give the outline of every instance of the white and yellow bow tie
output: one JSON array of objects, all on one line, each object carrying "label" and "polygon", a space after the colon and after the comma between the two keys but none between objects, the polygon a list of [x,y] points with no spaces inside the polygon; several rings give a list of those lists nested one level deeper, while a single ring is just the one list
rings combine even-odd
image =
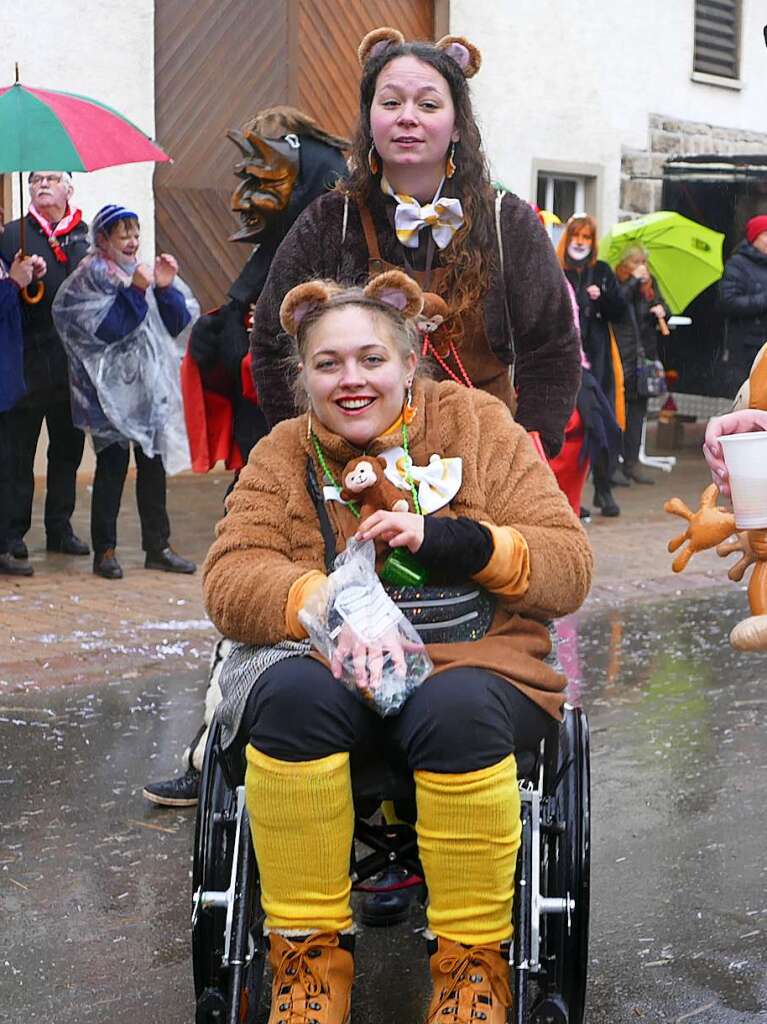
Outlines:
[{"label": "white and yellow bow tie", "polygon": [[386,178],[382,175],[381,188],[385,194],[393,197],[397,203],[395,214],[395,232],[400,243],[409,248],[418,248],[420,229],[427,225],[431,227],[432,235],[437,246],[441,249],[446,248],[455,234],[465,223],[460,199],[439,196],[442,183],[431,203],[422,206],[413,196],[396,193]]}]

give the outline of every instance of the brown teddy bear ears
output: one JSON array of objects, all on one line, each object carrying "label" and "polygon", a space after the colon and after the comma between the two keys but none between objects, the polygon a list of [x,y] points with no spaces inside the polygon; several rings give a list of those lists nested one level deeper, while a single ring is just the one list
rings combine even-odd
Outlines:
[{"label": "brown teddy bear ears", "polygon": [[404,37],[399,30],[386,26],[371,31],[365,35],[360,44],[357,52],[359,63],[363,68],[369,60],[383,52],[389,45],[399,45],[405,42]]},{"label": "brown teddy bear ears", "polygon": [[301,322],[306,315],[318,306],[327,302],[337,290],[322,281],[311,281],[299,285],[291,289],[285,296],[280,307],[280,322],[284,330],[292,336],[296,336]]},{"label": "brown teddy bear ears", "polygon": [[473,77],[480,69],[482,60],[480,51],[464,37],[447,35],[434,44],[436,48],[442,51],[457,63],[467,79]]},{"label": "brown teddy bear ears", "polygon": [[[473,77],[481,68],[481,52],[463,36],[446,35],[433,45],[456,62],[467,79]],[[403,35],[399,30],[386,26],[371,31],[361,41],[357,53],[360,65],[364,68],[368,61],[382,53],[388,46],[404,44],[405,40]]]},{"label": "brown teddy bear ears", "polygon": [[397,270],[391,270],[376,276],[368,284],[364,290],[366,296],[396,308],[407,319],[411,319],[419,314],[423,308],[424,298],[420,286],[404,272]]},{"label": "brown teddy bear ears", "polygon": [[[393,307],[408,319],[417,316],[423,308],[424,298],[419,285],[404,272],[397,270],[391,270],[379,275],[371,280],[363,291],[366,297]],[[290,290],[283,299],[279,312],[281,327],[291,336],[296,337],[302,321],[309,313],[344,291],[339,285],[328,281],[316,280],[303,283]]]}]

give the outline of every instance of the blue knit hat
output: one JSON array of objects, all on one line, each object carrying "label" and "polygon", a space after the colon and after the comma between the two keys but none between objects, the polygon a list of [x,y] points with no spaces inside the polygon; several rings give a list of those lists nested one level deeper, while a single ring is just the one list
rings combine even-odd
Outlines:
[{"label": "blue knit hat", "polygon": [[93,219],[91,226],[94,238],[97,234],[101,233],[108,234],[110,226],[120,220],[124,220],[133,219],[138,221],[138,216],[135,212],[117,204],[111,204],[103,207],[99,210]]}]

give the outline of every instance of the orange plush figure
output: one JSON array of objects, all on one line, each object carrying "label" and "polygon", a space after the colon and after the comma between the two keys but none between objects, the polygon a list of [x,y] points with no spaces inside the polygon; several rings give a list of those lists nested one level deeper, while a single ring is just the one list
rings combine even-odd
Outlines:
[{"label": "orange plush figure", "polygon": [[702,493],[699,511],[693,513],[681,499],[673,498],[664,503],[665,511],[688,520],[689,524],[686,531],[668,542],[668,550],[673,553],[687,541],[687,546],[676,558],[672,564],[673,572],[681,572],[695,553],[714,547],[724,541],[735,532],[735,519],[734,514],[718,507],[716,503],[719,493],[717,486],[711,483]]},{"label": "orange plush figure", "polygon": [[342,488],[339,495],[343,501],[356,503],[363,521],[378,510],[401,512],[409,512],[409,504],[401,491],[385,477],[386,462],[381,457],[363,456],[350,461],[344,468],[341,478]]},{"label": "orange plush figure", "polygon": [[[672,567],[675,572],[682,571],[694,553],[716,546],[717,554],[723,558],[736,553],[741,556],[728,572],[729,578],[736,582],[742,580],[746,571],[753,566],[748,586],[748,594],[751,616],[738,623],[730,633],[730,642],[734,648],[745,651],[767,651],[767,528],[736,532],[734,515],[716,506],[718,488],[713,483],[703,491],[699,510],[694,513],[677,497],[667,501],[664,506],[666,511],[688,519],[689,525],[686,531],[669,542],[668,549],[673,552],[687,540],[688,546],[674,560]],[[750,408],[767,411],[767,343],[755,357],[749,377],[736,396],[735,410]]]}]

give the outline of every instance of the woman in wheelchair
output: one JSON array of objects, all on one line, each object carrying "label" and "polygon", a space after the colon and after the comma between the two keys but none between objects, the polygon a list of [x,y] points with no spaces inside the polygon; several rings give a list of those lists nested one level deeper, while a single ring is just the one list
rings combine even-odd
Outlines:
[{"label": "woman in wheelchair", "polygon": [[[514,752],[535,748],[561,715],[565,678],[545,661],[551,647],[545,620],[575,611],[588,593],[592,564],[589,542],[553,477],[503,403],[482,391],[417,377],[419,339],[414,320],[424,301],[418,285],[398,270],[375,277],[364,290],[311,281],[287,293],[280,320],[298,346],[297,386],[306,399],[307,413],[281,423],[255,447],[229,500],[203,572],[208,613],[222,634],[255,648],[249,686],[225,696],[238,738],[247,743],[246,800],[259,874],[274,978],[269,1024],[347,1024],[354,971],[349,867],[354,821],[349,754],[383,749],[407,764],[415,780],[418,845],[429,893],[428,936],[433,990],[427,1021],[506,1022],[511,1002],[508,961],[516,855],[520,840],[520,803]],[[394,716],[382,717],[336,678],[327,661],[309,647],[298,613],[325,580],[328,544],[342,551],[351,538],[375,540],[379,569],[390,549],[406,548],[430,577],[423,599],[462,586],[477,615],[456,616],[440,643],[426,643],[435,670]],[[357,456],[387,454],[387,466],[410,465],[399,485],[409,511],[377,511],[361,522],[335,488],[346,463]],[[360,686],[374,685],[381,651],[366,649],[349,633],[340,640],[353,649]],[[441,476],[418,471],[441,466]]]}]

